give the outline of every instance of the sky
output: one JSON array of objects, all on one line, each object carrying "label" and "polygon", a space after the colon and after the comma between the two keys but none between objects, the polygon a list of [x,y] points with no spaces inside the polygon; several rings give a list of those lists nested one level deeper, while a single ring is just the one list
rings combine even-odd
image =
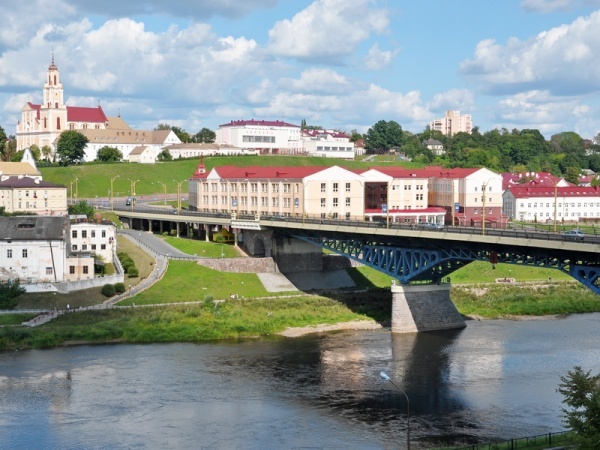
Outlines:
[{"label": "sky", "polygon": [[280,120],[299,125],[302,121],[328,129],[363,133],[380,120],[399,122],[403,129],[415,133],[422,132],[433,119],[443,117],[448,109],[471,115],[480,132],[496,129],[539,129],[547,138],[564,131],[573,131],[590,140],[600,133],[600,0],[175,0],[27,0],[1,0],[0,13],[0,124],[8,135],[14,135],[22,107],[29,101],[40,104],[47,70],[53,56],[59,70],[68,106],[101,106],[108,117],[119,115],[135,129],[149,130],[164,122],[194,134],[205,127],[213,130],[235,119]]}]

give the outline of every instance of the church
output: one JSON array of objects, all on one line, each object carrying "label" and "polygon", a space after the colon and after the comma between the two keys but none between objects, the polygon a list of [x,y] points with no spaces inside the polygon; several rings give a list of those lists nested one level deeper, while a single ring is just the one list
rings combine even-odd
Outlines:
[{"label": "church", "polygon": [[36,144],[41,149],[45,146],[52,148],[52,155],[55,151],[55,143],[61,133],[66,130],[79,130],[93,129],[98,130],[110,128],[112,122],[119,122],[122,128],[122,120],[118,118],[110,118],[106,116],[101,106],[93,107],[85,107],[67,106],[64,102],[64,93],[58,68],[52,56],[43,90],[43,104],[35,104],[31,102],[27,102],[21,111],[21,120],[17,123],[16,132],[17,150],[22,150]]},{"label": "church", "polygon": [[60,74],[52,56],[43,90],[43,104],[28,103],[21,109],[21,120],[18,122],[16,132],[17,150],[23,150],[36,144],[41,151],[45,145],[51,149],[50,160],[55,156],[56,144],[61,133],[66,130],[74,130],[84,135],[88,139],[83,160],[87,162],[94,161],[99,150],[106,146],[117,148],[123,155],[123,161],[143,163],[154,163],[158,155],[165,147],[182,143],[172,130],[134,130],[120,117],[107,117],[101,107],[79,107],[65,105],[63,87],[60,81]]}]

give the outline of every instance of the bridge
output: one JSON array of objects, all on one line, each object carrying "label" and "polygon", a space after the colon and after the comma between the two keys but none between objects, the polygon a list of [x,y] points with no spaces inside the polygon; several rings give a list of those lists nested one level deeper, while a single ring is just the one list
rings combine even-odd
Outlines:
[{"label": "bridge", "polygon": [[[449,298],[449,275],[454,271],[474,261],[486,261],[492,264],[505,263],[557,269],[566,273],[596,293],[600,295],[600,236],[586,236],[583,241],[575,241],[558,233],[530,230],[500,229],[485,229],[466,227],[451,227],[440,230],[417,229],[403,224],[273,216],[246,216],[232,217],[228,214],[216,214],[185,211],[175,214],[169,209],[137,207],[133,210],[125,209],[114,211],[133,228],[162,233],[164,227],[187,231],[191,227],[205,230],[206,240],[215,227],[226,227],[243,236],[244,246],[251,256],[273,256],[282,272],[315,269],[319,268],[314,256],[326,249],[388,274],[395,281],[392,287],[394,302],[392,314],[392,331],[418,331],[466,326]],[[299,242],[304,242],[317,249],[313,253]],[[405,324],[407,315],[414,319]],[[437,310],[436,317],[430,316]]]}]

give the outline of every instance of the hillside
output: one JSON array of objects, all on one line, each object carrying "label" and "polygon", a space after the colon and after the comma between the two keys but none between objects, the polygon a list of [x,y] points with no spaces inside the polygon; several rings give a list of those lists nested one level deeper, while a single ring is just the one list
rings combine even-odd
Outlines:
[{"label": "hillside", "polygon": [[[65,167],[39,167],[44,180],[50,182],[64,185],[68,187],[68,196],[77,194],[77,198],[109,197],[111,179],[117,176],[112,183],[115,197],[131,195],[131,181],[136,181],[135,190],[137,195],[164,194],[163,182],[167,187],[167,193],[177,193],[177,183],[190,178],[193,174],[199,162],[196,158],[152,164],[121,163],[103,164],[84,164]],[[331,166],[336,165],[349,168],[367,168],[376,164],[380,166],[399,165],[406,167],[421,167],[421,165],[403,162],[401,164],[391,156],[374,161],[365,162],[312,157],[268,155],[270,156],[261,156],[208,157],[203,160],[208,171],[216,166],[233,165],[244,167],[253,166]],[[182,192],[187,194],[188,188],[187,183],[182,183]]]}]

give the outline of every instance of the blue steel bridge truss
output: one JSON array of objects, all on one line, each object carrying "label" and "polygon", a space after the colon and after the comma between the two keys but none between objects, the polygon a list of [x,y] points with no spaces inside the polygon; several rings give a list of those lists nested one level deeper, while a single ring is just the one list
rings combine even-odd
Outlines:
[{"label": "blue steel bridge truss", "polygon": [[600,295],[600,262],[597,257],[590,260],[580,259],[586,255],[578,255],[573,252],[561,252],[532,247],[516,247],[468,243],[464,242],[459,245],[437,240],[433,248],[422,248],[402,245],[398,243],[384,243],[367,238],[360,239],[307,235],[292,233],[295,238],[318,245],[333,252],[343,255],[391,276],[403,284],[418,283],[437,284],[454,271],[474,261],[487,261],[493,264],[502,263],[526,265],[545,268],[554,268],[563,271],[596,293]]}]

